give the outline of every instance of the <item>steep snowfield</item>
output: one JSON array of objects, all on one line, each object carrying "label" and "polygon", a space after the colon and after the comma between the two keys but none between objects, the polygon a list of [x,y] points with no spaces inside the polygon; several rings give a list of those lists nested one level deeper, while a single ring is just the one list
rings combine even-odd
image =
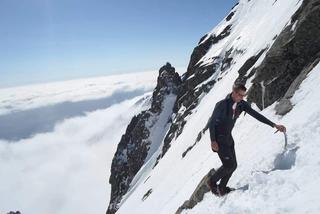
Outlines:
[{"label": "steep snowfield", "polygon": [[[320,122],[319,79],[320,65],[317,65],[309,74],[291,100],[294,105],[293,110],[283,117],[275,115],[274,107],[275,103],[262,111],[261,113],[276,123],[285,125],[287,128],[289,152],[284,153],[284,137],[282,133],[274,133],[274,129],[257,121],[249,115],[241,115],[233,131],[238,162],[238,168],[229,182],[229,186],[240,187],[248,187],[246,191],[239,190],[223,198],[217,198],[210,193],[206,193],[204,200],[191,210],[185,210],[186,213],[316,213],[320,208],[317,198],[320,192],[318,187],[320,171],[319,147],[317,147],[320,137]],[[241,49],[247,49],[243,54],[234,56],[234,64],[223,74],[223,78],[215,84],[211,90],[194,110],[192,115],[188,116],[187,122],[181,135],[171,143],[171,147],[156,167],[152,171],[147,163],[139,172],[136,181],[122,201],[121,206],[117,213],[174,213],[191,195],[200,181],[208,172],[212,168],[218,168],[221,164],[217,154],[211,151],[208,131],[190,152],[182,159],[182,154],[190,146],[194,144],[198,134],[205,126],[213,110],[215,103],[225,97],[231,90],[232,83],[238,76],[237,71],[247,59],[267,46],[271,46],[275,35],[280,33],[283,28],[288,24],[291,16],[299,7],[302,1],[284,0],[273,1],[261,0],[254,1],[243,1],[235,8],[236,12],[231,21],[234,26],[229,36],[215,44],[203,59],[203,63],[209,62],[212,57],[220,54],[232,46]],[[225,19],[214,29],[212,33],[221,31],[226,25]],[[280,155],[288,155],[280,162],[275,162]],[[256,62],[255,66],[261,63],[262,57]],[[148,197],[144,197],[147,192],[151,193]]]},{"label": "steep snowfield", "polygon": [[[317,65],[302,84],[300,88],[295,94],[292,100],[295,106],[291,112],[281,118],[276,118],[273,114],[272,106],[262,112],[274,121],[279,121],[287,127],[288,140],[289,148],[298,146],[296,153],[292,150],[292,154],[296,154],[296,158],[285,158],[282,163],[290,168],[285,170],[278,169],[271,171],[275,167],[274,162],[277,155],[283,152],[284,139],[281,134],[273,134],[269,127],[263,125],[246,116],[238,123],[233,133],[237,146],[238,168],[231,180],[230,185],[238,187],[249,185],[248,191],[237,191],[229,195],[225,198],[217,198],[208,193],[205,196],[204,201],[193,209],[185,212],[186,213],[224,213],[318,213],[320,206],[318,202],[318,197],[320,190],[318,186],[320,175],[320,160],[319,155],[320,149],[319,145],[320,137],[320,106],[319,97],[320,65]],[[215,160],[208,165],[219,166]],[[268,175],[260,171],[269,171]]]}]

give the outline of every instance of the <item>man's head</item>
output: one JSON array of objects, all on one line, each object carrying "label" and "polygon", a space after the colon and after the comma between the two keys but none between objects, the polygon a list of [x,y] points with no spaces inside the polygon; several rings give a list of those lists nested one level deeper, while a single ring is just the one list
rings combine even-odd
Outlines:
[{"label": "man's head", "polygon": [[246,91],[247,89],[244,84],[236,83],[233,86],[232,91],[232,95],[231,95],[233,100],[238,103],[239,102],[246,96]]}]

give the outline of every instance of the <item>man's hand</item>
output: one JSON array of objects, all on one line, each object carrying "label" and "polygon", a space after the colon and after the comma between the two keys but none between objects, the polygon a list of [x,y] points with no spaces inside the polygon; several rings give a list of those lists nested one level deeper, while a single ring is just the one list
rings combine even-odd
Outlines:
[{"label": "man's hand", "polygon": [[216,141],[212,141],[211,144],[211,148],[214,152],[218,152],[219,148],[218,143]]},{"label": "man's hand", "polygon": [[277,130],[275,133],[279,131],[282,132],[286,132],[286,127],[282,125],[278,124],[275,124],[274,126]]}]

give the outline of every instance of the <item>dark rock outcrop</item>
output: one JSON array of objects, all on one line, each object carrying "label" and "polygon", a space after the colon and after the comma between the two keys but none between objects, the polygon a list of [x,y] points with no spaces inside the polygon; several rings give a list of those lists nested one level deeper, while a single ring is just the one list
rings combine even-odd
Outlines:
[{"label": "dark rock outcrop", "polygon": [[194,144],[193,145],[188,147],[182,154],[182,158],[184,158],[188,152],[192,150],[196,144],[200,141],[202,137],[208,129],[209,127],[210,117],[206,125],[198,134]]},{"label": "dark rock outcrop", "polygon": [[[160,118],[164,108],[170,108],[172,109],[167,109],[168,115],[162,115],[162,117],[167,116],[171,116],[173,104],[175,99],[173,99],[172,104],[164,103],[166,98],[171,95],[177,96],[176,95],[178,88],[181,84],[181,80],[179,75],[171,65],[168,63],[160,69],[156,87],[153,92],[150,109],[143,111],[139,114],[133,117],[118,145],[117,150],[112,161],[111,172],[109,182],[111,185],[111,197],[107,212],[109,214],[114,213],[118,210],[118,205],[121,200],[123,195],[127,192],[134,177],[143,165],[145,163],[148,153],[150,147],[154,142],[149,138],[151,130],[156,125]],[[164,118],[169,124],[168,118]]]},{"label": "dark rock outcrop", "polygon": [[144,195],[142,199],[142,201],[146,200],[152,192],[154,190],[150,189],[144,194]]},{"label": "dark rock outcrop", "polygon": [[202,57],[206,54],[211,47],[213,45],[217,43],[221,40],[230,35],[231,27],[231,25],[229,25],[224,28],[224,29],[220,34],[216,35],[211,35],[209,36],[207,35],[201,38],[199,42],[197,47],[195,47],[191,55],[190,61],[188,66],[187,71],[184,77],[184,80],[188,79],[191,75],[195,74],[198,67],[197,64]]},{"label": "dark rock outcrop", "polygon": [[[197,186],[188,201],[187,199],[178,209],[175,214],[179,214],[183,212],[183,211],[187,209],[191,209],[197,205],[197,204],[203,200],[205,194],[209,192],[212,194],[208,185],[208,181],[211,176],[215,173],[215,169],[211,169],[201,180],[199,184]],[[245,191],[249,189],[249,184],[245,184],[245,185],[235,188],[235,191]]]},{"label": "dark rock outcrop", "polygon": [[254,71],[250,72],[247,76],[247,73],[257,61],[266,50],[267,49],[263,49],[256,55],[249,58],[241,67],[238,71],[239,75],[235,82],[245,84],[248,78],[249,79],[254,73]]},{"label": "dark rock outcrop", "polygon": [[232,18],[234,14],[233,10],[226,18],[226,21],[230,21]]},{"label": "dark rock outcrop", "polygon": [[193,193],[189,199],[190,200],[185,201],[182,206],[180,206],[176,212],[176,214],[180,214],[185,209],[191,209],[199,202],[203,200],[204,194],[210,191],[210,189],[207,183],[210,177],[215,173],[215,169],[211,169],[203,178],[198,185]]},{"label": "dark rock outcrop", "polygon": [[180,86],[182,82],[180,77],[178,73],[176,72],[174,67],[172,67],[170,63],[167,63],[167,64],[160,68],[156,87],[153,92],[152,98],[152,102],[150,112],[155,113],[161,111],[161,105],[165,96],[170,93],[172,93],[177,94],[178,90],[178,86]]},{"label": "dark rock outcrop", "polygon": [[294,94],[295,92],[299,87],[302,82],[307,76],[310,71],[318,64],[320,60],[320,55],[316,60],[303,70],[291,84],[286,93],[280,100],[275,107],[276,113],[276,114],[283,115],[284,115],[290,111],[293,107],[293,106],[290,100]]},{"label": "dark rock outcrop", "polygon": [[[291,18],[291,24],[286,27],[279,35],[270,49],[260,66],[255,69],[255,75],[252,86],[248,92],[248,101],[256,103],[259,108],[264,108],[284,97],[292,83],[295,81],[304,70],[311,70],[309,66],[315,66],[319,58],[320,48],[320,0],[304,0],[301,6]],[[288,106],[285,111],[281,110],[278,110],[281,115],[291,108]]]}]

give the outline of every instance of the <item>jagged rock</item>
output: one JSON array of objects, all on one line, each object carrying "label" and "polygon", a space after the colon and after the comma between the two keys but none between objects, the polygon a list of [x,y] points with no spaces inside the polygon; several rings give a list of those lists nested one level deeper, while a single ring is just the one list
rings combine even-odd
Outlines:
[{"label": "jagged rock", "polygon": [[185,152],[182,153],[182,158],[184,158],[188,152],[192,150],[195,145],[199,142],[204,134],[208,128],[208,124],[210,120],[209,118],[207,125],[199,132],[194,144],[193,145],[188,147]]},{"label": "jagged rock", "polygon": [[154,113],[159,112],[161,109],[161,104],[163,100],[164,96],[165,96],[171,93],[177,94],[178,87],[176,87],[181,85],[182,81],[178,73],[175,72],[175,68],[170,65],[172,64],[168,63],[159,69],[159,75],[157,79],[157,84],[155,90],[153,91],[152,100],[153,100],[150,111]]},{"label": "jagged rock", "polygon": [[222,61],[221,68],[221,70],[222,72],[229,68],[233,59],[234,58],[230,57],[233,51],[233,48],[231,48],[227,51],[226,51],[225,55]]},{"label": "jagged rock", "polygon": [[211,119],[211,117],[210,117],[207,122],[205,126],[198,134],[194,144],[193,145],[188,147],[182,154],[182,158],[184,158],[188,152],[192,150],[196,144],[200,141],[202,137],[209,128],[210,123]]},{"label": "jagged rock", "polygon": [[266,50],[267,49],[262,49],[258,54],[249,58],[242,66],[238,71],[239,75],[235,82],[245,84],[247,80],[248,79],[252,76],[254,72],[251,72],[247,75],[246,75],[249,70],[257,61],[260,57]]},{"label": "jagged rock", "polygon": [[180,214],[184,209],[191,209],[198,203],[203,200],[204,194],[210,191],[209,186],[208,188],[207,182],[211,176],[215,173],[215,169],[211,169],[203,178],[200,182],[191,196],[189,200],[185,201],[182,206],[180,206],[176,212],[176,214]]},{"label": "jagged rock", "polygon": [[239,6],[239,2],[238,2],[230,9],[233,10],[238,4]]},{"label": "jagged rock", "polygon": [[150,197],[148,196],[152,193],[152,189],[149,189],[144,195],[142,199],[142,201],[146,200],[148,198],[146,197]]},{"label": "jagged rock", "polygon": [[282,98],[276,106],[275,109],[277,114],[281,115],[285,115],[287,113],[292,110],[293,106],[289,99],[287,98]]},{"label": "jagged rock", "polygon": [[195,47],[191,55],[190,61],[187,70],[185,77],[184,75],[184,80],[188,79],[189,77],[195,73],[198,66],[196,65],[199,61],[208,51],[211,47],[213,45],[217,43],[221,40],[230,35],[231,27],[231,25],[229,25],[224,28],[224,30],[218,35],[213,35],[202,37],[199,42],[197,47]]},{"label": "jagged rock", "polygon": [[290,99],[294,94],[295,92],[299,87],[302,82],[307,76],[310,71],[319,63],[320,59],[320,57],[319,57],[310,65],[304,69],[292,83],[284,96],[279,102],[275,107],[276,113],[276,114],[283,115],[284,115],[290,111],[293,107],[292,103],[291,103]]},{"label": "jagged rock", "polygon": [[6,214],[21,214],[21,212],[19,211],[11,211]]},{"label": "jagged rock", "polygon": [[[111,165],[111,174],[108,182],[111,184],[111,194],[110,201],[107,212],[109,214],[115,213],[118,209],[118,205],[121,200],[123,195],[129,190],[130,184],[134,177],[143,165],[147,157],[150,146],[154,143],[149,137],[151,133],[150,132],[155,124],[160,120],[161,113],[164,108],[170,108],[172,109],[167,109],[165,117],[167,117],[171,115],[173,106],[175,99],[172,99],[172,104],[168,106],[168,102],[164,105],[165,100],[168,96],[172,95],[176,96],[178,88],[181,84],[181,80],[179,74],[175,72],[175,68],[168,62],[166,65],[160,68],[156,87],[153,92],[151,100],[151,107],[147,110],[143,111],[139,114],[133,117],[119,143]],[[164,119],[167,121],[168,117]]]},{"label": "jagged rock", "polygon": [[234,14],[233,10],[226,18],[226,21],[230,21]]},{"label": "jagged rock", "polygon": [[[286,27],[279,35],[270,49],[266,54],[266,56],[260,66],[255,71],[255,76],[252,82],[253,84],[248,91],[248,101],[256,103],[259,108],[263,108],[270,105],[284,96],[293,81],[298,77],[301,72],[319,57],[318,53],[320,52],[320,5],[319,0],[304,0],[301,6],[291,18],[291,24]],[[262,96],[262,88],[265,87],[264,96]]]}]

